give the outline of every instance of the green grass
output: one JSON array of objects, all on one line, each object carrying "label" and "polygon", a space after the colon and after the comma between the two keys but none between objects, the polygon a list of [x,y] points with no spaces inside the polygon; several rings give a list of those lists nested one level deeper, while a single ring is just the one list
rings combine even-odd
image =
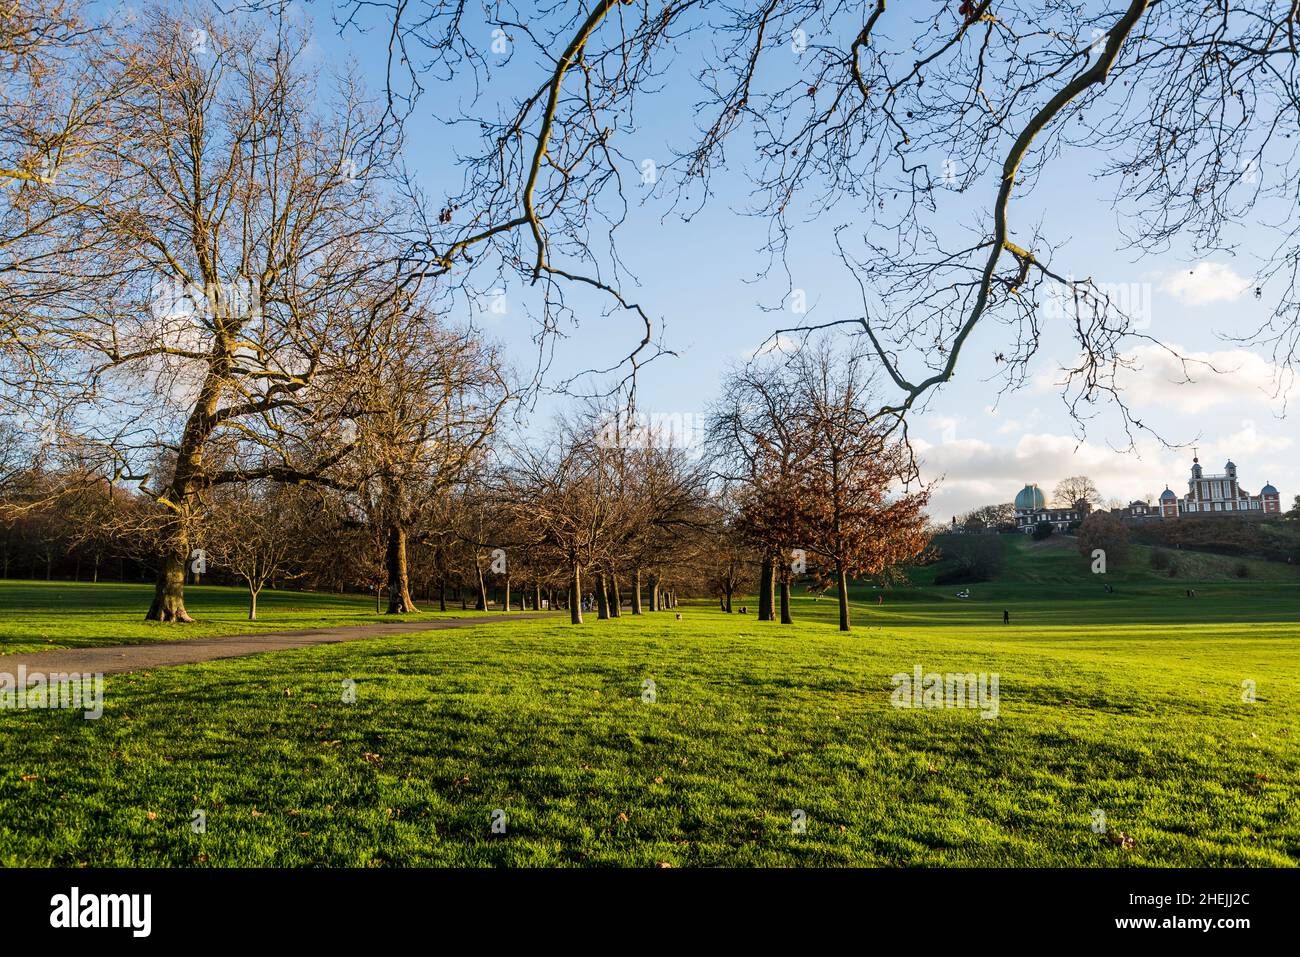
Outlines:
[{"label": "green grass", "polygon": [[[1121,565],[1108,567],[1104,580],[1116,585],[1143,585],[1166,589],[1170,586],[1192,587],[1210,582],[1237,586],[1260,582],[1293,583],[1300,589],[1300,566],[1257,559],[1233,557],[1192,550],[1129,545],[1127,561]],[[1058,534],[1036,542],[1029,535],[997,535],[991,539],[1003,548],[1006,561],[996,580],[1005,584],[1061,584],[1101,588],[1102,576],[1092,575],[1091,560],[1080,555],[1076,537]],[[919,584],[930,584],[947,566],[942,562],[909,571],[910,579]],[[1168,569],[1157,569],[1151,566],[1152,552],[1164,551],[1176,567],[1172,575]],[[1243,566],[1247,573],[1245,578],[1239,577],[1238,572]],[[963,586],[953,585],[950,590],[955,592]]]},{"label": "green grass", "polygon": [[[153,587],[135,584],[48,582],[0,580],[0,656],[52,649],[103,646],[310,628],[367,624],[394,620],[376,612],[374,599],[350,595],[265,590],[259,598],[257,620],[247,620],[248,596],[242,589],[210,586],[187,586],[185,594],[187,610],[197,621],[183,625],[144,622],[152,597]],[[481,613],[450,607],[447,613],[422,611],[419,616],[433,620]]]},{"label": "green grass", "polygon": [[[1113,597],[1089,580],[1087,586],[975,585],[969,602],[950,597],[955,588],[915,588],[855,606],[856,631],[836,632],[833,599],[797,598],[795,627],[760,622],[703,605],[665,613],[571,627],[561,621],[489,622],[479,628],[363,641],[107,678],[105,715],[96,722],[58,711],[0,711],[0,863],[8,865],[451,865],[993,865],[1280,866],[1300,862],[1300,610],[1291,584],[1221,582],[1186,600],[1182,582],[1120,588]],[[924,670],[1000,673],[1000,714],[991,721],[970,710],[904,710],[891,707],[891,674]],[[1109,829],[1135,839],[1127,849],[1091,831],[1093,809],[1105,810]],[[490,834],[491,813],[506,811],[506,834]],[[207,833],[191,833],[193,810],[207,811]],[[807,812],[807,833],[791,833],[794,809]],[[342,681],[356,681],[357,703],[342,703]],[[1256,682],[1256,703],[1242,702],[1242,681]],[[641,701],[645,680],[656,682],[657,702]]]}]

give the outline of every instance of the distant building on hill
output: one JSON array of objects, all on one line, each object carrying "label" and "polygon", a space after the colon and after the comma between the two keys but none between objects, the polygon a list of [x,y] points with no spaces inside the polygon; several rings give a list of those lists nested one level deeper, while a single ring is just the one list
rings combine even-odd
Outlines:
[{"label": "distant building on hill", "polygon": [[[1237,466],[1231,461],[1227,461],[1222,474],[1206,475],[1195,454],[1186,492],[1181,498],[1167,486],[1155,503],[1136,500],[1109,512],[1125,521],[1134,523],[1156,520],[1172,520],[1187,517],[1224,516],[1263,519],[1280,516],[1282,509],[1280,492],[1271,484],[1265,484],[1258,495],[1252,495],[1239,485]],[[1040,522],[1049,522],[1057,531],[1064,531],[1072,524],[1082,521],[1092,510],[1088,502],[1080,501],[1067,508],[1048,508],[1045,496],[1036,484],[1028,483],[1014,499],[1015,524],[1018,531],[1030,534]]]},{"label": "distant building on hill", "polygon": [[1080,500],[1066,508],[1048,508],[1046,502],[1046,497],[1040,488],[1034,483],[1028,483],[1017,495],[1013,504],[1016,529],[1026,534],[1032,533],[1039,523],[1048,522],[1058,531],[1064,531],[1072,524],[1080,522],[1091,512],[1091,505],[1085,500]]},{"label": "distant building on hill", "polygon": [[1159,498],[1162,518],[1172,518],[1211,515],[1233,515],[1251,517],[1264,517],[1282,513],[1279,490],[1267,482],[1258,495],[1252,495],[1239,486],[1237,466],[1230,460],[1226,463],[1223,474],[1205,475],[1198,456],[1194,456],[1188,483],[1188,492],[1180,499],[1168,486]]}]

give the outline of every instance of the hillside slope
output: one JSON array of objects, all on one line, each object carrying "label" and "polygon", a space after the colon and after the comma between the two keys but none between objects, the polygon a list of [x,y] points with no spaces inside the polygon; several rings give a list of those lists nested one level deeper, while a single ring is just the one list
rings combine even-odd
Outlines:
[{"label": "hillside slope", "polygon": [[[1220,555],[1186,549],[1157,549],[1141,545],[1129,545],[1127,560],[1122,565],[1110,564],[1104,579],[1092,573],[1090,560],[1079,554],[1077,539],[1072,536],[1054,535],[1040,542],[1024,535],[1002,535],[994,537],[1003,550],[1003,566],[990,580],[1000,584],[1048,584],[1095,585],[1102,580],[1118,585],[1185,584],[1189,587],[1199,583],[1294,582],[1300,584],[1300,565]],[[910,570],[909,577],[917,585],[933,585],[936,577],[951,569],[953,565],[941,559],[938,563]],[[1152,560],[1155,552],[1164,552],[1169,566],[1162,568],[1153,567]],[[936,547],[942,552],[945,536],[936,539]]]}]

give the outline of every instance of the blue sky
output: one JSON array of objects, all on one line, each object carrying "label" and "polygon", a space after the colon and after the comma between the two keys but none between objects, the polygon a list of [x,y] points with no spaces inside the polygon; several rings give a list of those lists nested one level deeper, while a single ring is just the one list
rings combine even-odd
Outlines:
[{"label": "blue sky", "polygon": [[[1101,157],[1067,150],[1050,165],[1030,196],[1012,199],[1012,237],[1026,237],[1038,225],[1057,242],[1052,261],[1060,270],[1114,284],[1136,283],[1150,294],[1150,334],[1191,356],[1210,359],[1224,374],[1200,373],[1195,384],[1177,386],[1178,370],[1155,350],[1140,350],[1141,372],[1129,377],[1127,394],[1135,412],[1173,443],[1196,443],[1207,470],[1217,472],[1229,456],[1238,464],[1243,486],[1253,492],[1270,480],[1288,502],[1300,489],[1300,462],[1284,397],[1272,396],[1276,371],[1265,359],[1222,338],[1263,320],[1267,303],[1256,300],[1249,280],[1267,237],[1243,233],[1240,254],[1197,258],[1179,250],[1140,258],[1123,248],[1109,185],[1093,180]],[[1066,413],[1057,383],[1060,364],[1074,355],[1066,336],[1050,322],[1028,385],[998,399],[993,355],[1005,347],[1000,326],[981,329],[969,343],[955,379],[941,390],[911,426],[926,478],[938,482],[931,513],[940,518],[983,503],[1009,500],[1026,481],[1050,488],[1065,475],[1089,474],[1105,496],[1126,500],[1156,495],[1167,485],[1183,493],[1192,455],[1190,449],[1170,449],[1142,436],[1132,452],[1116,414],[1103,410],[1082,435]],[[667,347],[679,352],[642,371],[639,405],[644,411],[696,413],[707,408],[728,365],[741,362],[777,327],[796,317],[761,309],[782,303],[784,277],[751,283],[762,264],[763,224],[739,214],[749,193],[743,167],[725,172],[714,181],[718,194],[704,212],[687,222],[665,214],[669,201],[640,186],[635,163],[627,171],[627,193],[646,202],[634,208],[621,234],[620,254],[642,282],[626,291],[663,325]],[[855,222],[856,208],[848,204],[822,211],[813,223],[800,226],[789,254],[793,286],[806,290],[812,321],[860,315],[858,289],[833,251],[831,229]],[[621,147],[629,157],[661,161],[691,136],[692,79],[684,68],[667,76],[662,93],[642,100],[639,131]],[[434,198],[459,182],[445,128],[420,120],[469,92],[458,80],[449,91],[431,82],[411,125],[406,158]],[[633,320],[591,315],[558,350],[553,377],[618,359],[639,333]],[[294,6],[315,22],[316,55],[324,68],[354,62],[374,88],[381,82],[383,39],[380,34],[336,36],[327,2]],[[533,352],[527,289],[506,289],[507,314],[478,313],[474,319],[525,365]],[[541,75],[526,54],[487,86],[488,102],[517,91],[516,76],[534,84]],[[979,183],[966,199],[977,205],[991,197],[991,184]],[[536,424],[560,403],[545,399],[531,419]],[[484,51],[491,45],[490,26],[482,25]],[[730,153],[743,156],[744,140],[736,140]]]}]

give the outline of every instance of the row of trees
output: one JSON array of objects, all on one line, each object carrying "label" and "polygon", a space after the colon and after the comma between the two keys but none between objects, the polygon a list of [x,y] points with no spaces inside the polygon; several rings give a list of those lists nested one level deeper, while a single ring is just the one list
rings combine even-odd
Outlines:
[{"label": "row of trees", "polygon": [[[727,380],[703,450],[682,447],[670,436],[635,427],[624,405],[589,406],[533,439],[516,434],[506,443],[494,430],[510,395],[495,359],[466,338],[452,337],[372,373],[374,391],[393,388],[376,413],[359,421],[352,453],[312,480],[258,476],[206,486],[185,519],[185,554],[172,553],[173,517],[153,496],[120,487],[88,470],[57,473],[18,468],[9,478],[4,505],[4,553],[43,554],[47,577],[55,559],[91,557],[89,578],[107,561],[163,570],[169,591],[182,603],[186,581],[201,567],[246,585],[253,614],[258,593],[269,583],[330,590],[360,589],[387,594],[389,615],[412,612],[419,594],[445,608],[448,591],[488,608],[488,585],[498,586],[509,609],[512,591],[521,607],[566,606],[575,624],[593,607],[600,619],[619,616],[628,597],[632,615],[676,603],[677,596],[713,594],[731,612],[733,596],[758,586],[760,620],[780,619],[791,623],[791,589],[797,583],[839,595],[841,628],[850,628],[848,581],[860,577],[886,578],[893,567],[916,556],[926,544],[923,512],[929,489],[905,487],[916,476],[902,443],[889,443],[867,415],[870,380],[863,356],[840,354],[826,341],[791,357],[746,365]],[[437,355],[445,364],[426,379],[421,357]],[[11,459],[21,455],[23,439],[10,433]]]}]

